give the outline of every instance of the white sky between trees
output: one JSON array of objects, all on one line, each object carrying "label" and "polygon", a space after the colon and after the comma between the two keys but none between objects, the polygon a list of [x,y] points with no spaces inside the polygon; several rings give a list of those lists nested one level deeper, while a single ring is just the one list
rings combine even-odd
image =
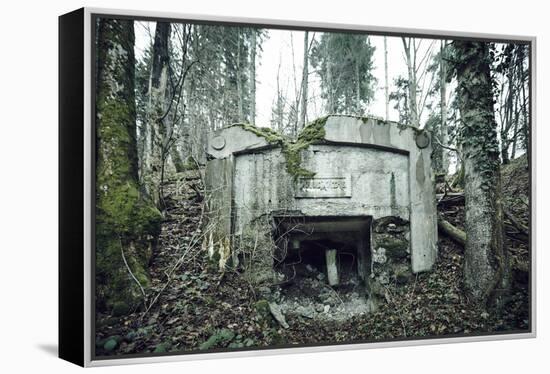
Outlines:
[{"label": "white sky between trees", "polygon": [[[262,44],[262,50],[256,58],[256,126],[269,126],[276,93],[276,87],[277,73],[280,65],[280,88],[287,99],[289,103],[295,101],[295,78],[298,90],[301,82],[303,59],[303,44],[304,32],[274,29],[266,29],[267,33]],[[374,98],[369,105],[366,115],[385,118],[384,67],[384,53],[383,36],[369,36],[371,45],[375,47],[372,75],[376,78]],[[400,37],[387,37],[388,55],[388,76],[390,93],[396,89],[393,81],[400,75],[407,78],[407,69],[403,52],[403,45]],[[321,82],[319,76],[310,64],[309,69],[309,79],[307,121],[311,121],[326,114],[321,96]],[[144,51],[152,41],[154,37],[155,23],[138,21],[135,25],[136,42],[135,46],[136,58],[141,60]],[[394,108],[395,102],[390,102],[389,120],[398,121],[398,112]],[[432,40],[426,39],[420,49],[419,54],[423,54]],[[322,33],[310,31],[309,38],[319,38]],[[421,125],[425,122],[429,113],[426,109],[422,116]],[[434,47],[434,54],[439,50],[439,41]]]}]

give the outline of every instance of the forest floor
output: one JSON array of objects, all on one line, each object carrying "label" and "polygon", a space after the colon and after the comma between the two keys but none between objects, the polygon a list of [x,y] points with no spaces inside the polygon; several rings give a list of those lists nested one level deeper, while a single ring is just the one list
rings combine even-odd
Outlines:
[{"label": "forest floor", "polygon": [[[279,290],[271,289],[254,289],[237,273],[226,272],[222,276],[212,265],[201,247],[202,235],[200,229],[202,213],[201,179],[196,169],[170,176],[164,187],[166,212],[158,247],[150,266],[152,285],[144,308],[129,315],[117,317],[98,313],[96,320],[96,352],[97,356],[227,349],[239,350],[249,347],[266,347],[349,342],[383,341],[397,339],[481,335],[479,334],[525,331],[529,328],[529,299],[528,295],[529,261],[528,244],[513,232],[506,239],[512,272],[512,288],[500,312],[477,305],[468,299],[463,289],[463,248],[445,236],[439,235],[439,254],[433,271],[419,274],[407,285],[387,288],[385,300],[376,311],[366,314],[354,314],[345,319],[329,318],[315,318],[305,313],[288,313],[285,318],[289,328],[284,328],[271,317],[265,295]],[[514,217],[528,227],[529,203],[528,199],[529,175],[526,157],[521,157],[502,169],[504,205]],[[439,206],[440,213],[455,226],[463,228],[464,206],[460,203]],[[316,315],[330,314],[330,309],[337,307],[338,301],[321,300]]]}]

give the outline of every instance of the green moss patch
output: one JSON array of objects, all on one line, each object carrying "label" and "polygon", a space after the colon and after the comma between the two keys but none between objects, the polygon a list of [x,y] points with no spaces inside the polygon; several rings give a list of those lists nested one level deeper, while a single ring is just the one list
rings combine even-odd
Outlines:
[{"label": "green moss patch", "polygon": [[258,301],[254,304],[254,309],[255,309],[260,319],[265,320],[271,319],[271,315],[269,307],[269,302],[263,299]]},{"label": "green moss patch", "polygon": [[328,116],[317,119],[305,126],[297,137],[296,141],[292,141],[274,130],[269,128],[262,127],[258,127],[248,124],[239,124],[242,128],[255,134],[263,138],[270,144],[280,146],[286,161],[286,171],[296,180],[300,177],[313,177],[315,173],[302,167],[302,161],[301,152],[308,148],[311,144],[323,142],[326,134],[325,126]]},{"label": "green moss patch", "polygon": [[270,128],[266,127],[259,127],[249,124],[239,124],[242,128],[253,133],[258,136],[263,138],[270,144],[281,144],[288,141],[288,139],[274,130]]},{"label": "green moss patch", "polygon": [[401,259],[407,257],[408,253],[407,251],[408,247],[408,242],[404,239],[402,239],[390,236],[380,236],[376,238],[376,248],[386,248],[386,255],[391,258],[397,259]]}]

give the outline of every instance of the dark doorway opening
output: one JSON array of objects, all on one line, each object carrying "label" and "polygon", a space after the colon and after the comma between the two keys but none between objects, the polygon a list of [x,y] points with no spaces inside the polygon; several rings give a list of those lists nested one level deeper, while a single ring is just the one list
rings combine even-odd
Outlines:
[{"label": "dark doorway opening", "polygon": [[277,249],[275,255],[275,269],[284,276],[284,285],[299,284],[303,278],[313,278],[338,290],[354,289],[364,284],[370,272],[370,234],[371,216],[317,216],[313,217],[299,216],[274,216],[274,237]]}]

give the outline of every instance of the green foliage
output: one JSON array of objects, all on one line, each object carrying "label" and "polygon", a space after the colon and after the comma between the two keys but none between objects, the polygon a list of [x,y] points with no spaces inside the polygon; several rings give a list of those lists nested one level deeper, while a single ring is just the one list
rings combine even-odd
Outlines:
[{"label": "green foliage", "polygon": [[254,345],[255,343],[254,339],[250,338],[245,338],[244,339],[242,335],[237,335],[234,340],[228,346],[228,348],[237,348],[250,347]]},{"label": "green foliage", "polygon": [[171,345],[170,343],[159,343],[155,348],[153,352],[156,353],[162,353],[166,352],[170,349]]},{"label": "green foliage", "polygon": [[368,36],[363,34],[339,33],[322,33],[320,41],[313,45],[311,56],[311,63],[317,70],[322,82],[322,96],[328,103],[328,112],[336,114],[348,114],[353,113],[359,115],[363,114],[366,106],[372,99],[374,92],[374,85],[376,81],[372,74],[373,64],[373,55],[375,48],[370,44]]},{"label": "green foliage", "polygon": [[[251,105],[250,56],[252,52],[251,44],[252,36],[256,35],[256,54],[261,53],[261,45],[264,38],[264,33],[263,29],[253,28],[204,25],[198,25],[194,28],[192,45],[190,51],[191,59],[200,61],[190,76],[194,86],[191,93],[198,102],[208,103],[207,105],[217,113],[215,121],[222,124],[241,122],[252,122],[250,106]],[[207,124],[210,119],[206,116],[199,120]],[[238,106],[242,105],[242,118]],[[202,116],[201,111],[197,111],[197,115]]]},{"label": "green foliage", "polygon": [[389,97],[390,101],[395,101],[394,108],[398,111],[399,115],[399,123],[407,125],[411,125],[411,115],[409,105],[409,80],[401,76],[394,79],[394,83],[396,90],[390,93]]},{"label": "green foliage", "polygon": [[217,347],[225,347],[230,341],[234,339],[235,333],[228,329],[223,329],[217,331],[206,341],[199,346],[199,350],[206,350],[211,349]]},{"label": "green foliage", "polygon": [[286,344],[288,343],[284,336],[275,328],[272,328],[264,332],[264,337],[268,340],[270,345],[274,346]]},{"label": "green foliage", "polygon": [[260,319],[265,320],[272,318],[271,317],[269,306],[269,302],[267,300],[263,299],[258,301],[254,304],[254,308],[260,318]]}]

